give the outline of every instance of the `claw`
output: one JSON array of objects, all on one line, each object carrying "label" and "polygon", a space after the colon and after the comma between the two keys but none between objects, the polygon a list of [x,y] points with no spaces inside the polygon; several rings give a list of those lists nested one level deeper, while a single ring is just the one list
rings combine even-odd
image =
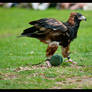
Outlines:
[{"label": "claw", "polygon": [[46,61],[47,66],[50,67],[51,67],[51,65],[49,61]]},{"label": "claw", "polygon": [[71,62],[73,64],[77,64],[77,62],[75,62],[71,59],[68,60],[64,62]]}]

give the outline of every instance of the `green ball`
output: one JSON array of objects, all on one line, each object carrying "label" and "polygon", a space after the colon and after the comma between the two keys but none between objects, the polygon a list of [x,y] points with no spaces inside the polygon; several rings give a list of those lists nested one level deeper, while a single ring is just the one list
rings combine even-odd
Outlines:
[{"label": "green ball", "polygon": [[57,66],[61,64],[63,61],[63,60],[62,56],[58,55],[53,55],[50,60],[50,64],[53,66]]}]

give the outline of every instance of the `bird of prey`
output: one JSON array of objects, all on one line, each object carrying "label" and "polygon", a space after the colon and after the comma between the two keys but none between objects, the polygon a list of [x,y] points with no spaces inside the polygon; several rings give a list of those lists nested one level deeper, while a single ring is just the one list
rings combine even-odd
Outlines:
[{"label": "bird of prey", "polygon": [[51,67],[50,63],[47,62],[50,61],[51,58],[54,54],[58,47],[59,46],[61,46],[62,52],[63,57],[69,59],[66,61],[72,62],[74,64],[76,63],[72,61],[72,60],[69,55],[70,54],[69,50],[70,44],[77,36],[78,28],[79,30],[80,23],[82,20],[86,20],[86,17],[81,14],[76,12],[71,12],[73,13],[70,13],[69,19],[65,22],[63,22],[53,18],[44,18],[37,20],[29,22],[29,24],[33,25],[33,26],[24,30],[22,34],[21,32],[21,36],[32,37],[38,39],[42,42],[46,44],[48,44],[48,46],[46,52],[46,57],[47,57],[46,61],[49,67],[50,65]]}]

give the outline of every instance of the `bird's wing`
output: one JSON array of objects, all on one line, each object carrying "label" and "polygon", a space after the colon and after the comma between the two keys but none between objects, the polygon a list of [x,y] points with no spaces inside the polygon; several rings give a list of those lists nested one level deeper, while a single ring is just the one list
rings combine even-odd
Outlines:
[{"label": "bird's wing", "polygon": [[40,27],[41,29],[41,27],[54,30],[60,30],[62,32],[66,32],[67,30],[67,26],[65,26],[62,22],[57,20],[53,18],[44,18],[39,20],[33,21],[32,20],[29,24],[33,25],[37,27]]}]

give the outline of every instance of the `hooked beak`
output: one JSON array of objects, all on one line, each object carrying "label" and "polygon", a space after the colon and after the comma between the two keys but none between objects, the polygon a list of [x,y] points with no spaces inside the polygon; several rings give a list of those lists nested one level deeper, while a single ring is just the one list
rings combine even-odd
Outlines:
[{"label": "hooked beak", "polygon": [[87,20],[85,16],[81,16],[80,18],[79,16],[79,20],[85,20],[86,21]]}]

